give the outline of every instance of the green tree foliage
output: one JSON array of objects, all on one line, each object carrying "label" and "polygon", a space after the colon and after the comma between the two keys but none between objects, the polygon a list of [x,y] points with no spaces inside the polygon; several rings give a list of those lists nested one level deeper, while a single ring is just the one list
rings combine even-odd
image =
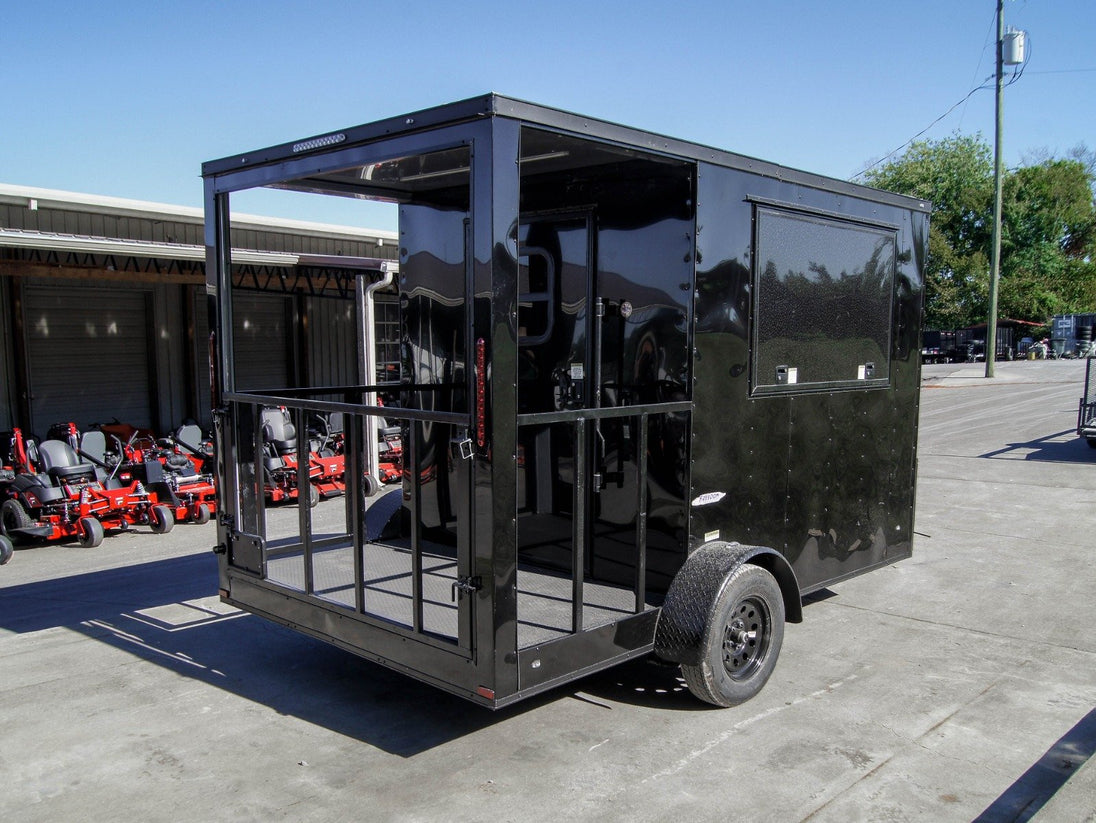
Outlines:
[{"label": "green tree foliage", "polygon": [[[999,316],[1047,324],[1052,314],[1092,311],[1096,306],[1096,169],[1086,148],[1071,151],[1071,160],[1046,156],[1006,173],[1003,182],[1002,244]],[[914,142],[901,157],[870,170],[865,176],[868,185],[929,200],[933,203],[927,267],[926,328],[958,328],[985,321],[988,303],[988,285],[992,243],[993,167],[991,148],[981,136],[955,135],[941,140]]]}]

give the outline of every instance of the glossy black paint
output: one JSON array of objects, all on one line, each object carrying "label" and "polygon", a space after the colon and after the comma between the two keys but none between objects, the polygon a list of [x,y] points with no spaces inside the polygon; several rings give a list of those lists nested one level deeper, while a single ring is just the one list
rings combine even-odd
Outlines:
[{"label": "glossy black paint", "polygon": [[[917,414],[920,364],[916,352],[923,287],[923,259],[927,234],[927,213],[874,201],[868,191],[859,198],[704,164],[700,166],[695,367],[692,496],[725,494],[718,502],[691,508],[691,540],[697,545],[714,531],[720,539],[773,547],[788,559],[804,592],[908,555],[911,551]],[[868,226],[890,225],[895,245],[895,271],[890,310],[889,373],[885,381],[792,386],[768,395],[755,390],[770,383],[768,375],[754,375],[750,315],[757,310],[752,292],[761,273],[753,258],[758,201],[787,204],[784,210],[846,215],[843,219]]]},{"label": "glossy black paint", "polygon": [[[910,554],[919,364],[917,356],[928,206],[917,201],[568,113],[491,95],[338,132],[322,147],[288,144],[205,164],[209,277],[225,415],[217,415],[222,475],[220,580],[226,599],[483,704],[496,707],[651,650],[665,594],[691,551],[712,541],[745,543],[721,556],[763,564],[777,575],[796,615],[795,590],[805,592]],[[386,625],[358,607],[350,612],[267,579],[264,540],[240,539],[261,528],[261,500],[254,500],[255,397],[234,392],[227,208],[229,192],[261,185],[354,196],[379,196],[400,201],[403,383],[400,394],[408,460],[404,493],[419,615],[424,582],[420,548],[427,544],[455,559],[458,574],[478,582],[459,595],[460,640],[426,636],[420,615],[409,626]],[[825,361],[801,384],[782,385],[770,377],[780,328],[759,329],[759,214],[773,226],[799,221],[878,242],[879,254],[854,255],[818,281],[775,274],[795,311],[811,312],[820,288],[830,296],[856,285],[873,320],[839,348],[862,373]],[[570,626],[558,637],[521,643],[519,629],[535,621],[520,585],[531,567],[570,582],[554,617]],[[609,623],[588,607],[603,592],[626,594]],[[481,424],[476,401],[477,376],[483,377],[485,443],[460,451]],[[343,387],[347,414],[380,414],[359,402],[366,387]],[[348,535],[361,541],[364,511],[347,498]],[[815,316],[803,327],[852,329]],[[683,659],[690,653],[681,639],[661,644]],[[473,361],[481,340],[486,362],[480,376]],[[302,541],[309,546],[308,517],[302,513]]]}]

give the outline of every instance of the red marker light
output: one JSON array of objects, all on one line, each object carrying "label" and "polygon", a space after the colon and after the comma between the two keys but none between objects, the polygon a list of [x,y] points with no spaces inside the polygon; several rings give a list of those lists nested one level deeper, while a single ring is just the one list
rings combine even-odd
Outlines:
[{"label": "red marker light", "polygon": [[478,447],[482,449],[486,444],[486,346],[484,338],[478,338],[476,344],[476,383],[475,387],[476,421],[476,442]]}]

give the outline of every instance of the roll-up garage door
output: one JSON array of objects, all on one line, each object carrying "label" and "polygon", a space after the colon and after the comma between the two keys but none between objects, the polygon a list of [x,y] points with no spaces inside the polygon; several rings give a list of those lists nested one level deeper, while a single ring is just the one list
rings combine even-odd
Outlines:
[{"label": "roll-up garage door", "polygon": [[233,311],[236,388],[241,391],[286,388],[291,386],[292,339],[289,333],[293,299],[282,294],[235,290],[232,297]]},{"label": "roll-up garage door", "polygon": [[27,286],[24,290],[24,324],[27,346],[32,431],[43,437],[52,423],[72,421],[85,430],[91,423],[118,420],[146,428],[153,424],[149,346],[149,320],[151,297],[150,291],[93,287]]}]

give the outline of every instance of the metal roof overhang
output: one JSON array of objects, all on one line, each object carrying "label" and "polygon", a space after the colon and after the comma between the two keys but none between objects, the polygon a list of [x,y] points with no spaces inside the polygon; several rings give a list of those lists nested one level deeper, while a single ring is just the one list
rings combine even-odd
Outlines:
[{"label": "metal roof overhang", "polygon": [[[166,220],[195,225],[204,225],[203,209],[166,204],[0,183],[0,204],[13,205],[37,210],[54,209],[121,217],[130,217],[161,221]],[[397,232],[290,219],[235,213],[232,220],[233,228],[309,235],[319,237],[388,243],[398,240]]]},{"label": "metal roof overhang", "polygon": [[[37,249],[49,251],[85,253],[108,256],[112,255],[177,260],[206,261],[206,250],[204,246],[45,233],[0,228],[0,247]],[[317,255],[259,251],[244,249],[232,249],[232,262],[239,264],[264,265],[287,267],[302,266],[314,268],[337,268],[385,272],[398,271],[398,262],[386,259],[329,255]]]}]

